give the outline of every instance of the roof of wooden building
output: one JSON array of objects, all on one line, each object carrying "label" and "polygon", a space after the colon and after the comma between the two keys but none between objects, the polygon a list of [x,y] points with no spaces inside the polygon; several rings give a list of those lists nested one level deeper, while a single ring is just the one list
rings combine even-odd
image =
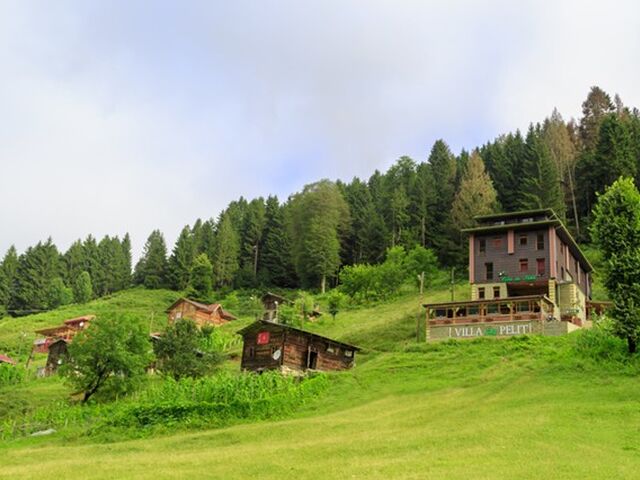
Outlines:
[{"label": "roof of wooden building", "polygon": [[292,301],[280,295],[270,292],[266,292],[266,293],[262,295],[261,299],[263,302],[269,299],[272,299],[280,303],[285,303],[289,304],[293,303]]},{"label": "roof of wooden building", "polygon": [[219,309],[222,317],[229,320],[235,320],[237,317],[222,308],[221,304],[217,303],[210,304],[206,304],[199,302],[186,298],[180,298],[167,308],[166,313],[168,313],[172,310],[178,305],[183,302],[189,303],[199,310],[208,313],[213,313]]},{"label": "roof of wooden building", "polygon": [[17,362],[6,355],[2,354],[0,354],[0,363],[7,363],[12,365],[16,365]]},{"label": "roof of wooden building", "polygon": [[351,344],[323,336],[313,332],[308,331],[292,326],[265,320],[258,320],[242,329],[235,332],[243,336],[259,327],[267,326],[278,327],[284,330],[288,330],[293,331],[325,341],[326,341],[358,351],[362,350],[360,348]]}]

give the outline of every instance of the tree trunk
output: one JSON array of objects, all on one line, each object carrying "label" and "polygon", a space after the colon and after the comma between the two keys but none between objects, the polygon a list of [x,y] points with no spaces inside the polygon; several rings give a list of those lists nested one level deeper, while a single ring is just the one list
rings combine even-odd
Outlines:
[{"label": "tree trunk", "polygon": [[575,192],[572,175],[571,169],[568,169],[569,183],[572,197],[573,211],[577,237],[580,238],[580,228],[577,207]]},{"label": "tree trunk", "polygon": [[326,275],[323,274],[322,276],[321,283],[321,292],[323,295],[326,291]]},{"label": "tree trunk", "polygon": [[627,338],[628,346],[628,350],[630,354],[632,354],[636,353],[637,349],[637,344],[635,338],[634,338],[630,336],[628,337]]}]

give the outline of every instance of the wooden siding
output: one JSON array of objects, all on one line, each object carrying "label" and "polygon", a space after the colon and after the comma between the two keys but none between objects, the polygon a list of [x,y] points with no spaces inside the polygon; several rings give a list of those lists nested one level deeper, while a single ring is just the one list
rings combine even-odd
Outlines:
[{"label": "wooden siding", "polygon": [[186,301],[182,301],[173,307],[168,313],[168,320],[170,324],[179,319],[190,319],[200,326],[208,324],[216,325],[220,325],[228,322],[228,320],[222,318],[220,314],[220,308],[211,313],[199,309],[194,305]]},{"label": "wooden siding", "polygon": [[[512,254],[508,253],[508,232],[496,233],[475,233],[473,242],[474,254],[474,274],[473,283],[492,283],[500,281],[499,273],[503,271],[506,276],[513,277],[528,275],[536,275],[537,280],[547,280],[550,276],[550,272],[548,232],[545,228],[527,231],[519,230],[514,233],[514,249]],[[545,258],[545,275],[537,276],[537,258]],[[486,279],[485,272],[485,263],[493,263],[493,279]],[[543,234],[545,245],[544,250],[537,250],[537,234]],[[528,259],[528,268],[526,272],[520,272],[520,259]],[[485,240],[486,247],[484,253],[480,253],[479,248],[481,238]],[[520,236],[526,237],[528,243],[524,246],[520,245]],[[500,239],[500,246],[496,246],[495,240]]]},{"label": "wooden siding", "polygon": [[[331,340],[316,337],[311,333],[288,329],[284,326],[276,324],[261,324],[243,334],[243,346],[241,366],[243,370],[259,371],[273,369],[283,368],[299,371],[304,371],[308,369],[310,355],[315,354],[316,358],[315,370],[341,370],[350,368],[354,365],[355,354],[354,350]],[[262,345],[258,345],[258,335],[264,332],[269,332],[269,343]],[[275,360],[272,355],[276,349],[281,349],[280,359]],[[344,353],[348,350],[352,352],[352,357],[347,357]]]}]

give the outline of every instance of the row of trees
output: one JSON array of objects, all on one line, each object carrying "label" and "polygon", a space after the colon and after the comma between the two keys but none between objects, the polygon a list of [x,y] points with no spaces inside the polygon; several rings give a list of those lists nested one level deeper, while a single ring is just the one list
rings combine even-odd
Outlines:
[{"label": "row of trees", "polygon": [[614,101],[601,88],[593,87],[583,105],[583,118],[566,122],[556,110],[541,123],[530,125],[525,135],[518,131],[504,135],[472,151],[454,155],[443,140],[436,141],[426,161],[419,163],[408,157],[401,157],[385,174],[377,171],[366,181],[355,178],[349,183],[324,180],[307,186],[282,204],[275,198],[233,201],[216,221],[197,221],[193,227],[185,227],[168,259],[160,232],[153,232],[136,276],[138,283],[152,285],[160,278],[163,285],[179,289],[187,286],[191,262],[198,254],[206,253],[213,267],[214,287],[270,285],[284,287],[316,287],[324,291],[327,284],[337,282],[339,269],[345,265],[378,264],[385,260],[387,250],[399,245],[410,251],[416,245],[433,250],[443,266],[465,265],[467,250],[461,229],[474,226],[474,216],[502,210],[553,208],[568,224],[578,238],[588,242],[587,229],[596,195],[620,175],[631,176],[640,182],[640,115],[638,110],[625,107],[617,95]]},{"label": "row of trees", "polygon": [[99,243],[91,236],[73,243],[66,252],[61,253],[50,239],[29,248],[19,256],[14,246],[9,249],[0,263],[0,315],[5,312],[18,315],[46,310],[74,302],[80,303],[124,289],[131,285],[131,243],[128,233],[121,241],[118,237],[105,236]]},{"label": "row of trees", "polygon": [[[383,263],[389,249],[400,245],[408,251],[418,246],[434,251],[443,266],[465,266],[467,250],[461,229],[474,226],[474,216],[501,210],[552,208],[562,217],[580,240],[588,241],[587,230],[596,195],[620,175],[627,175],[640,184],[640,111],[626,107],[617,95],[613,101],[601,88],[593,87],[584,102],[582,118],[566,122],[556,110],[540,124],[532,124],[525,133],[508,133],[470,152],[454,155],[443,139],[435,142],[425,162],[417,162],[404,155],[385,174],[376,170],[367,181],[356,178],[349,182],[322,180],[307,186],[281,203],[277,197],[233,200],[217,219],[197,220],[193,226],[184,226],[170,254],[160,230],[150,234],[133,276],[134,283],[151,288],[194,289],[203,297],[210,288],[271,286],[324,288],[337,283],[339,270],[344,266]],[[84,271],[88,272],[94,297],[128,286],[130,267],[129,239],[105,238],[98,245],[91,238],[73,245],[62,259],[50,240],[26,251],[19,263],[15,249],[7,254],[0,273],[0,304],[15,310],[50,308],[60,303]],[[24,264],[17,279],[17,263]]]}]

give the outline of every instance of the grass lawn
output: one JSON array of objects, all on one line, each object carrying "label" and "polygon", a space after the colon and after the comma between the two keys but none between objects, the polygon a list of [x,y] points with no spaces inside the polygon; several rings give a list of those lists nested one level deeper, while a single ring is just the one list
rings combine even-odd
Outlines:
[{"label": "grass lawn", "polygon": [[[0,443],[0,478],[24,479],[46,475],[55,478],[151,478],[293,478],[538,479],[640,479],[640,360],[626,360],[620,343],[611,358],[599,351],[586,349],[582,332],[559,338],[523,337],[505,340],[485,339],[429,345],[415,343],[416,320],[421,312],[418,295],[407,294],[394,301],[367,308],[356,308],[339,313],[334,321],[328,314],[306,328],[364,347],[352,371],[330,374],[329,388],[287,419],[238,424],[214,430],[158,435],[143,439],[101,443],[90,437],[69,438],[61,432],[48,437],[26,438]],[[0,393],[14,399],[31,395],[39,405],[68,394],[55,378],[22,387],[13,387]],[[252,320],[244,318],[220,328],[228,336]],[[428,292],[425,302],[449,298],[445,287]],[[456,296],[463,299],[469,292],[458,287]],[[225,367],[238,369],[237,359]],[[10,413],[9,400],[0,405]]]}]

